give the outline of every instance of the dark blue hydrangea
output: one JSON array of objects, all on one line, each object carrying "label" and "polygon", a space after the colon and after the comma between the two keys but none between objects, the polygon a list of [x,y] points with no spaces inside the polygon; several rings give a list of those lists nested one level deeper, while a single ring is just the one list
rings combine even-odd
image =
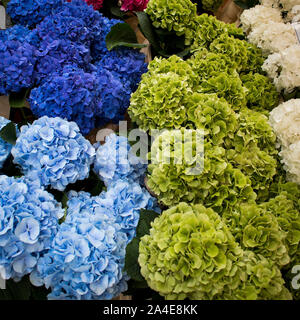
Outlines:
[{"label": "dark blue hydrangea", "polygon": [[95,40],[92,44],[92,46],[91,50],[94,61],[98,61],[105,54],[109,52],[106,45],[106,41],[105,40],[107,35],[110,31],[113,26],[119,23],[122,23],[122,21],[115,19],[108,19],[107,17],[101,16],[100,22],[101,32],[101,33]]},{"label": "dark blue hydrangea", "polygon": [[123,120],[126,111],[129,106],[130,102],[130,98],[131,92],[130,88],[123,85],[123,84],[116,74],[114,75],[109,71],[98,66],[97,75],[99,82],[100,99],[98,104],[97,111],[97,117],[96,122],[97,128],[109,122],[118,123],[119,120]]},{"label": "dark blue hydrangea", "polygon": [[143,73],[147,72],[147,65],[145,62],[145,55],[137,50],[123,47],[107,52],[101,59],[97,65],[110,71],[114,74],[118,75],[124,85],[130,86],[131,91],[135,91],[141,79]]},{"label": "dark blue hydrangea", "polygon": [[7,12],[10,16],[14,22],[22,25],[31,27],[35,25],[41,21],[46,17],[56,12],[61,6],[64,1],[62,0],[10,0],[7,6]]},{"label": "dark blue hydrangea", "polygon": [[72,42],[67,40],[54,40],[52,41],[43,41],[35,52],[37,60],[34,76],[36,83],[39,84],[48,79],[54,73],[61,73],[63,69],[66,65],[71,64],[87,71],[93,66],[89,63],[91,62],[90,52],[85,46],[78,44]]},{"label": "dark blue hydrangea", "polygon": [[20,166],[24,174],[32,180],[40,181],[41,186],[50,186],[55,189],[63,191],[68,184],[74,183],[78,180],[83,180],[87,178],[89,174],[90,167],[94,160],[95,150],[88,140],[85,139],[79,131],[78,125],[74,122],[69,122],[58,117],[51,118],[44,116],[33,122],[33,124],[22,126],[20,134],[11,152],[14,158],[14,163]]},{"label": "dark blue hydrangea", "polygon": [[96,155],[94,163],[94,171],[101,179],[105,184],[107,186],[119,179],[126,179],[135,182],[141,182],[143,179],[146,171],[147,165],[146,161],[134,155],[131,151],[131,147],[126,137],[116,135],[112,133],[105,138],[105,142],[102,146],[98,143],[93,146],[96,148]]},{"label": "dark blue hydrangea", "polygon": [[52,117],[58,116],[77,123],[83,135],[88,134],[95,126],[97,107],[100,98],[99,87],[99,81],[96,75],[92,73],[87,73],[76,67],[70,66],[66,66],[61,73],[54,73],[39,86],[31,91],[29,102],[33,113],[38,117],[46,115]]},{"label": "dark blue hydrangea", "polygon": [[38,260],[50,247],[52,241],[58,230],[58,221],[64,214],[60,204],[56,202],[53,196],[40,187],[39,183],[22,178],[15,178],[2,175],[0,177],[0,276],[4,279],[8,279],[12,278],[19,281],[23,276],[32,272],[36,265]]},{"label": "dark blue hydrangea", "polygon": [[27,42],[22,42],[15,40],[9,40],[4,42],[0,41],[0,94],[6,95],[12,92],[19,92],[23,88],[30,88],[33,84],[33,73],[36,60],[34,53],[35,48]]},{"label": "dark blue hydrangea", "polygon": [[25,41],[36,47],[39,45],[39,36],[38,38],[37,33],[34,29],[33,31],[24,26],[20,25],[16,25],[7,29],[1,30],[0,31],[0,41],[16,40],[21,42]]},{"label": "dark blue hydrangea", "polygon": [[93,299],[102,300],[109,300],[118,295],[127,289],[126,280],[129,278],[123,272],[125,261],[126,245],[129,243],[125,233],[121,231],[121,227],[116,221],[114,216],[109,211],[103,212],[100,207],[100,197],[91,197],[90,194],[83,192],[78,193],[71,192],[67,194],[69,199],[66,220],[61,225],[59,231],[53,240],[51,248],[47,254],[39,260],[36,270],[31,274],[30,279],[33,284],[38,286],[43,284],[52,291],[47,299],[64,299],[87,300]]},{"label": "dark blue hydrangea", "polygon": [[46,17],[36,28],[38,34],[40,38],[49,42],[59,39],[66,39],[79,44],[84,45],[89,48],[94,37],[94,34],[90,30],[85,20],[83,20],[77,13],[75,16],[68,14],[68,6],[62,11],[57,13],[57,14]]}]

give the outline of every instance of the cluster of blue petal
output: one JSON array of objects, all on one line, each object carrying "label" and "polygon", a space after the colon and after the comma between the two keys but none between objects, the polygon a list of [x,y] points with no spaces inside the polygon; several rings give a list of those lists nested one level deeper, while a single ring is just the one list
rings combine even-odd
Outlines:
[{"label": "cluster of blue petal", "polygon": [[128,240],[125,234],[120,229],[113,216],[109,211],[105,212],[101,210],[99,197],[91,197],[88,193],[82,192],[78,193],[70,191],[69,196],[67,215],[52,243],[51,248],[47,254],[39,260],[36,270],[30,276],[31,281],[35,286],[44,285],[53,290],[47,299],[64,299],[85,300],[96,299],[107,300],[111,299],[127,289],[126,281],[128,278],[122,271],[125,261],[126,247]]},{"label": "cluster of blue petal", "polygon": [[55,116],[62,117],[70,121],[75,121],[84,135],[88,134],[95,126],[97,106],[100,99],[99,80],[94,73],[87,73],[80,69],[70,65],[66,65],[61,73],[53,73],[38,87],[32,90],[29,99],[32,112],[38,117],[44,116],[55,117]]},{"label": "cluster of blue petal", "polygon": [[[5,141],[1,138],[0,139],[0,169],[2,168],[5,161],[11,152],[12,146],[11,144]],[[0,116],[0,130],[1,130],[10,122],[9,120],[5,118]]]},{"label": "cluster of blue petal", "polygon": [[140,212],[141,209],[152,210],[160,213],[160,208],[158,207],[156,198],[153,198],[146,189],[140,186],[140,184],[127,179],[119,179],[109,185],[107,191],[101,193],[100,198],[101,212],[103,213],[108,212],[115,217],[117,223],[121,228],[122,232],[124,232],[128,239],[128,243],[136,236],[136,228],[139,222]]},{"label": "cluster of blue petal", "polygon": [[24,174],[33,180],[40,181],[41,185],[46,186],[50,186],[55,189],[63,191],[68,184],[87,178],[89,174],[90,166],[94,160],[95,150],[88,140],[85,139],[80,132],[78,125],[74,122],[69,122],[58,117],[51,118],[44,116],[35,121],[30,125],[22,126],[20,134],[11,152],[14,158],[14,162],[20,166]]},{"label": "cluster of blue petal", "polygon": [[0,41],[0,94],[5,95],[9,94],[11,92],[17,92],[24,88],[30,88],[33,84],[33,73],[36,60],[34,53],[35,48],[27,42],[21,42],[17,40],[8,40],[6,41]]},{"label": "cluster of blue petal", "polygon": [[[63,69],[66,65],[71,64],[86,71],[90,71],[91,68],[94,69],[96,68],[89,63],[91,62],[90,51],[85,46],[66,40],[58,39],[60,40],[46,41],[41,41],[39,48],[35,52],[37,60],[34,75],[35,80],[37,84],[41,84],[45,79],[49,79],[49,75],[56,76],[55,72],[62,74]],[[52,98],[55,99],[54,95]],[[57,115],[61,115],[61,113]]]},{"label": "cluster of blue petal", "polygon": [[94,40],[92,44],[91,50],[94,61],[99,61],[103,55],[108,53],[109,52],[106,46],[106,42],[105,40],[112,27],[117,24],[122,22],[121,20],[113,19],[109,19],[106,17],[102,16],[100,20],[99,19],[101,30],[101,34],[97,37]]},{"label": "cluster of blue petal", "polygon": [[52,14],[58,10],[61,6],[64,0],[10,0],[7,6],[7,12],[13,20],[14,22],[22,25],[31,27],[35,25],[41,21],[46,17]]},{"label": "cluster of blue petal", "polygon": [[12,278],[18,280],[23,276],[32,272],[36,265],[39,258],[49,250],[52,241],[58,230],[58,220],[63,216],[64,212],[58,202],[36,182],[30,181],[24,178],[15,178],[2,175],[0,177],[0,201],[1,205],[0,210],[0,274],[3,280]]},{"label": "cluster of blue petal", "polygon": [[102,146],[98,143],[94,145],[96,149],[96,156],[94,162],[94,171],[107,186],[119,179],[125,179],[130,180],[133,182],[142,182],[147,168],[147,162],[141,158],[134,155],[131,151],[131,147],[126,137],[116,135],[113,133],[105,137],[105,142]]},{"label": "cluster of blue petal", "polygon": [[16,40],[22,42],[24,41],[27,42],[33,46],[38,46],[40,40],[37,34],[36,30],[31,30],[24,26],[20,25],[15,25],[7,29],[1,30],[0,31],[0,41],[7,41]]},{"label": "cluster of blue petal", "polygon": [[99,90],[100,98],[98,103],[96,123],[96,126],[99,127],[109,122],[118,123],[118,121],[124,119],[124,115],[130,103],[130,98],[132,91],[122,83],[120,78],[104,68],[98,67],[97,72],[97,77],[99,80]]},{"label": "cluster of blue petal", "polygon": [[130,49],[125,47],[121,47],[106,53],[97,64],[97,66],[104,68],[110,71],[115,75],[120,78],[122,83],[126,86],[128,86],[132,92],[136,90],[139,83],[141,79],[143,73],[147,72],[147,65],[145,62],[145,55],[137,50]]}]

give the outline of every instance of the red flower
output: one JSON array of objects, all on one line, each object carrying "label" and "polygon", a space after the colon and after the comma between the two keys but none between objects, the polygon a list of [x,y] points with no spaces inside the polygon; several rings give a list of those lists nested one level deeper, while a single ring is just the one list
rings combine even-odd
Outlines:
[{"label": "red flower", "polygon": [[121,10],[124,11],[141,11],[145,10],[149,1],[150,0],[123,0],[122,3]]}]

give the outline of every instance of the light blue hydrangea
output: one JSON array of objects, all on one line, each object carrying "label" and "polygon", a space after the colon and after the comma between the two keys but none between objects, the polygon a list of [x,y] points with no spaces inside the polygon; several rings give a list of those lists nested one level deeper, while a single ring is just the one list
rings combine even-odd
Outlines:
[{"label": "light blue hydrangea", "polygon": [[59,203],[55,201],[54,197],[43,189],[37,181],[30,181],[24,178],[17,178],[0,175],[0,201],[1,205],[0,210],[0,274],[3,279],[8,279],[12,278],[18,280],[23,276],[30,273],[35,268],[37,261],[50,247],[51,242],[58,229],[58,220],[63,216],[64,212]]},{"label": "light blue hydrangea", "polygon": [[113,133],[105,138],[105,142],[102,146],[99,143],[95,145],[96,151],[96,155],[94,163],[94,172],[103,180],[106,185],[110,184],[118,179],[128,179],[137,182],[143,179],[147,166],[146,162],[147,161],[135,156],[130,150],[131,148],[127,138],[122,136],[118,136]]},{"label": "light blue hydrangea", "polygon": [[94,160],[95,150],[88,140],[81,135],[78,125],[74,122],[69,122],[58,117],[52,118],[45,116],[35,121],[30,125],[22,126],[20,134],[11,152],[14,158],[14,163],[18,164],[26,175],[33,179],[39,180],[43,186],[50,186],[55,189],[63,191],[68,184],[87,178],[89,174],[90,166]]},{"label": "light blue hydrangea", "polygon": [[[12,146],[11,144],[5,141],[1,138],[0,139],[0,169],[2,168],[5,161],[11,152]],[[9,122],[10,124],[10,120],[0,116],[0,130],[2,130]]]},{"label": "light blue hydrangea", "polygon": [[52,292],[48,297],[50,299],[64,299],[87,300],[93,299],[102,300],[107,300],[111,299],[127,289],[126,280],[129,278],[122,272],[125,261],[125,253],[128,240],[126,234],[121,231],[120,225],[116,222],[114,217],[109,211],[103,212],[100,207],[101,197],[91,197],[88,193],[82,192],[78,193],[70,191],[69,196],[67,215],[52,243],[51,248],[47,254],[39,260],[36,270],[31,274],[30,278],[32,283],[37,286],[45,284],[46,288],[51,288]]},{"label": "light blue hydrangea", "polygon": [[151,196],[148,191],[137,183],[127,180],[118,180],[110,184],[106,192],[102,192],[100,196],[101,210],[103,213],[108,212],[115,217],[116,221],[121,228],[121,229],[127,236],[129,242],[136,236],[136,228],[139,221],[140,213],[140,209],[153,210],[160,213],[160,208],[158,207],[156,199]]}]

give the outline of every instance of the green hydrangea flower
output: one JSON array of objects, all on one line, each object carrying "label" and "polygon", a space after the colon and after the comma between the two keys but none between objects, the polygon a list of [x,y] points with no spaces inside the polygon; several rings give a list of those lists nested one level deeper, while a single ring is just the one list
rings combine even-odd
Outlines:
[{"label": "green hydrangea flower", "polygon": [[251,143],[246,146],[241,148],[239,147],[236,149],[231,149],[227,151],[227,158],[230,163],[235,167],[241,170],[245,175],[250,177],[253,189],[256,191],[263,191],[269,188],[269,186],[272,182],[272,180],[276,173],[277,165],[277,160],[266,152],[259,149],[255,143]]},{"label": "green hydrangea flower", "polygon": [[244,250],[250,250],[271,260],[279,266],[283,266],[289,263],[290,260],[285,242],[286,234],[281,228],[275,216],[268,211],[254,203],[248,202],[235,207],[232,212],[228,212],[224,211],[222,215],[223,219],[235,238]]},{"label": "green hydrangea flower", "polygon": [[244,69],[242,70],[246,73],[249,72],[258,73],[262,73],[262,66],[265,60],[261,49],[257,47],[257,46],[246,41],[243,41],[244,44],[247,50],[247,55],[248,57],[247,64],[244,65]]},{"label": "green hydrangea flower", "polygon": [[157,74],[165,74],[169,72],[173,72],[181,77],[186,78],[188,82],[191,87],[197,86],[199,83],[199,76],[197,72],[193,69],[189,62],[185,61],[181,58],[175,55],[173,55],[167,59],[163,58],[156,57],[148,64],[148,72],[144,76],[150,77]]},{"label": "green hydrangea flower", "polygon": [[235,74],[235,63],[227,55],[211,52],[204,48],[200,48],[200,49],[196,51],[193,55],[188,61],[194,71],[198,76],[202,80],[200,81],[207,80],[213,76],[217,76],[221,72],[225,72],[229,74]]},{"label": "green hydrangea flower", "polygon": [[175,31],[178,35],[182,35],[186,29],[188,29],[191,24],[193,20],[197,15],[197,6],[189,0],[149,0],[146,11],[152,21],[154,27],[159,28],[166,29],[169,31]]},{"label": "green hydrangea flower", "polygon": [[146,131],[152,129],[157,129],[180,128],[186,120],[186,115],[185,100],[188,95],[192,93],[187,77],[182,77],[172,71],[164,74],[153,74],[150,76],[144,76],[141,81],[137,90],[132,95],[130,105],[128,112],[132,120],[135,121],[140,128]]},{"label": "green hydrangea flower", "polygon": [[239,128],[237,132],[233,141],[233,146],[237,152],[241,152],[244,148],[251,143],[257,144],[258,148],[264,151],[268,154],[272,156],[277,156],[278,152],[276,148],[276,136],[272,128],[268,122],[268,117],[261,113],[251,110],[247,108],[243,108],[238,115]]},{"label": "green hydrangea flower", "polygon": [[[147,185],[164,205],[170,206],[183,201],[187,202],[200,203],[217,211],[228,210],[243,201],[249,201],[256,198],[256,194],[253,191],[249,177],[247,177],[238,169],[234,169],[225,159],[225,149],[208,143],[204,144],[204,157],[203,172],[194,174],[195,163],[201,163],[201,154],[197,152],[197,158],[192,162],[190,158],[184,159],[179,159],[183,161],[178,165],[178,160],[181,149],[181,145],[177,141],[182,141],[182,130],[173,131],[166,131],[156,138],[151,148],[151,163],[148,167],[149,174],[148,176]],[[186,139],[185,144],[185,150],[197,150],[196,139],[190,136],[190,140]],[[162,155],[167,153],[166,158],[169,157],[169,163],[159,161]]]},{"label": "green hydrangea flower", "polygon": [[201,93],[215,93],[221,98],[226,98],[227,102],[231,104],[233,110],[237,111],[246,106],[246,93],[247,89],[243,86],[240,78],[237,73],[230,74],[223,72],[219,72],[219,74],[211,77],[206,80],[202,81],[199,87],[197,87],[197,91]]},{"label": "green hydrangea flower", "polygon": [[285,282],[277,265],[272,261],[259,254],[255,254],[253,251],[245,250],[242,259],[236,265],[241,271],[241,281],[238,287],[233,290],[229,287],[225,287],[221,295],[217,295],[216,299],[229,300],[291,300],[292,298],[291,294],[288,289],[284,286]]},{"label": "green hydrangea flower", "polygon": [[201,205],[189,205],[185,203],[180,203],[176,206],[163,212],[151,225],[150,234],[142,237],[139,246],[139,256],[138,261],[141,267],[141,273],[151,288],[167,299],[212,299],[223,291],[225,286],[234,289],[239,286],[240,280],[239,270],[235,265],[243,253],[226,226],[222,221],[218,214],[211,209],[207,209]]},{"label": "green hydrangea flower", "polygon": [[246,97],[247,99],[247,104],[248,108],[262,113],[268,114],[268,112],[278,105],[279,101],[279,96],[277,91],[274,85],[269,78],[265,76],[258,73],[250,73],[240,76],[244,86],[248,89]]},{"label": "green hydrangea flower", "polygon": [[238,127],[237,116],[225,99],[221,99],[215,94],[206,94],[194,93],[187,98],[186,106],[187,110],[188,122],[187,127],[190,127],[194,129],[203,129],[205,133],[205,139],[215,145],[223,145],[227,139],[234,139],[234,134]]},{"label": "green hydrangea flower", "polygon": [[282,191],[278,196],[260,205],[260,207],[266,210],[275,216],[281,229],[286,233],[286,239],[285,239],[288,250],[289,255],[291,259],[291,265],[297,257],[297,253],[300,240],[300,213],[293,200],[289,199],[289,195],[286,191]]},{"label": "green hydrangea flower", "polygon": [[201,47],[205,47],[208,48],[211,42],[218,38],[223,34],[231,35],[238,38],[243,38],[245,37],[242,29],[235,26],[235,24],[227,24],[218,20],[213,15],[202,14],[193,19],[193,23],[190,27],[185,29],[185,34],[186,44],[190,46],[191,51],[197,50]]}]

